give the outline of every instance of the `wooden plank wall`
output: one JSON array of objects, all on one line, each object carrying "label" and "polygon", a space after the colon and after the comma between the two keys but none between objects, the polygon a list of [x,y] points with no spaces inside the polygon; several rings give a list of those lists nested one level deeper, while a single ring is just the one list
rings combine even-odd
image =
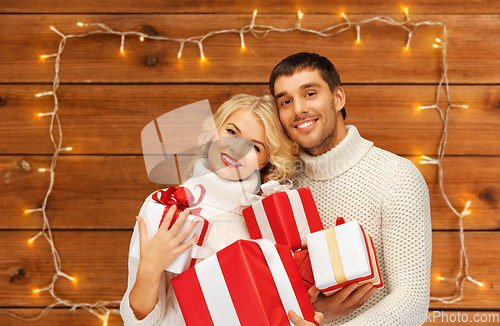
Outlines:
[{"label": "wooden plank wall", "polygon": [[[434,26],[422,26],[413,36],[410,51],[403,51],[408,36],[404,30],[378,23],[361,28],[361,44],[355,44],[356,32],[352,29],[331,39],[300,33],[273,33],[261,41],[247,35],[245,51],[241,49],[238,35],[221,35],[204,41],[206,61],[201,63],[197,46],[186,45],[182,59],[177,59],[178,44],[127,37],[124,56],[119,54],[120,37],[104,35],[68,40],[62,58],[59,91],[59,115],[63,131],[63,146],[71,146],[73,151],[59,156],[54,187],[48,202],[47,212],[64,271],[79,278],[76,285],[62,278],[54,287],[60,297],[78,302],[119,301],[127,286],[127,251],[135,216],[146,196],[162,186],[148,181],[141,153],[140,131],[151,120],[177,107],[208,98],[213,110],[232,95],[238,93],[268,93],[267,82],[271,69],[285,56],[300,51],[313,51],[329,57],[338,68],[347,92],[347,123],[356,125],[364,137],[374,141],[376,145],[411,159],[423,173],[431,194],[433,233],[432,296],[454,295],[454,285],[450,282],[437,282],[436,275],[451,277],[458,273],[460,249],[457,218],[447,206],[440,192],[436,167],[418,164],[421,154],[437,154],[442,125],[437,111],[418,111],[417,106],[433,104],[443,68],[441,52],[431,47],[435,38],[441,36],[442,28]],[[49,245],[40,237],[31,247],[26,242],[43,226],[40,214],[23,214],[24,209],[40,207],[50,182],[49,174],[36,171],[49,166],[54,148],[49,137],[50,117],[37,117],[36,113],[53,111],[52,97],[35,98],[34,94],[51,90],[54,74],[54,59],[41,60],[39,55],[56,53],[61,38],[48,27],[53,26],[65,34],[82,33],[76,22],[101,23],[120,31],[139,31],[152,35],[185,37],[204,34],[213,30],[242,27],[250,23],[254,9],[258,9],[257,23],[282,27],[294,26],[299,8],[304,14],[302,27],[320,29],[342,22],[339,12],[345,12],[352,22],[386,14],[398,21],[404,20],[400,1],[390,0],[380,4],[372,0],[344,1],[254,1],[232,2],[221,0],[187,1],[56,1],[3,0],[0,5],[0,308],[32,317],[54,301],[46,293],[33,294],[32,289],[49,284],[54,271]],[[475,314],[500,314],[500,277],[497,260],[500,249],[499,183],[500,179],[500,55],[500,2],[484,0],[463,1],[455,0],[408,0],[404,5],[408,6],[411,21],[440,21],[446,24],[449,34],[448,54],[450,93],[453,103],[469,105],[469,109],[453,109],[450,115],[444,172],[444,186],[452,204],[460,210],[469,199],[472,213],[464,220],[466,247],[469,257],[471,275],[486,285],[482,288],[466,281],[463,300],[453,304],[431,303],[431,313],[459,311],[471,320]],[[101,325],[101,321],[81,309],[73,316],[64,308],[57,308],[38,322],[28,323],[0,314],[0,325]],[[110,325],[122,325],[120,316],[111,316]],[[30,165],[31,172],[22,166],[22,160]],[[447,324],[438,317],[432,324]],[[439,104],[446,105],[445,96]]]}]

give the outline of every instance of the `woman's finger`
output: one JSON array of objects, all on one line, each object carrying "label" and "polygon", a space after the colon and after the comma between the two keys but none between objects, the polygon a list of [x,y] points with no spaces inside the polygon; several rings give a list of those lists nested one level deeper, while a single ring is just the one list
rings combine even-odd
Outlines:
[{"label": "woman's finger", "polygon": [[191,238],[190,240],[183,244],[179,245],[179,249],[183,252],[192,247],[194,243],[198,240],[199,236],[198,234],[194,234]]},{"label": "woman's finger", "polygon": [[182,226],[189,215],[190,211],[189,207],[182,212],[172,226],[169,231],[170,232],[175,236],[178,232]]},{"label": "woman's finger", "polygon": [[181,231],[177,236],[179,239],[179,243],[183,241],[185,238],[189,236],[189,235],[197,225],[199,221],[199,217],[195,216],[192,221],[188,224],[186,228]]},{"label": "woman's finger", "polygon": [[136,216],[136,220],[138,223],[139,232],[140,240],[139,240],[141,244],[148,236],[147,233],[147,228],[146,224],[141,216]]},{"label": "woman's finger", "polygon": [[169,228],[171,222],[177,208],[175,205],[172,205],[167,212],[158,230],[158,232],[167,232]]}]

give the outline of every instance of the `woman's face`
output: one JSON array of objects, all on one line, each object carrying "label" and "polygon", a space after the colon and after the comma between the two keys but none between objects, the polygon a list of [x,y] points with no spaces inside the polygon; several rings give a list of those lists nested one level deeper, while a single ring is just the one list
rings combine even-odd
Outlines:
[{"label": "woman's face", "polygon": [[214,136],[208,152],[208,157],[210,164],[213,169],[220,177],[231,180],[239,180],[247,178],[252,173],[256,170],[260,170],[268,164],[269,149],[265,139],[265,130],[264,125],[253,112],[248,109],[239,109],[230,115]]}]

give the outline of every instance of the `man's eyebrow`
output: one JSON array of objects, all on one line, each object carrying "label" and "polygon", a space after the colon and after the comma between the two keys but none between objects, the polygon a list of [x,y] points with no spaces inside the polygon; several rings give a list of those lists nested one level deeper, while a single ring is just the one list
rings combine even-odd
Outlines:
[{"label": "man's eyebrow", "polygon": [[236,124],[232,123],[228,123],[228,125],[230,125],[234,126],[234,128],[239,132],[237,133],[241,133],[240,129],[238,128]]},{"label": "man's eyebrow", "polygon": [[300,88],[301,89],[305,89],[313,87],[317,87],[321,86],[317,83],[305,83],[307,84],[303,84]]},{"label": "man's eyebrow", "polygon": [[[320,87],[320,84],[312,82],[311,83],[307,83],[300,86],[300,89],[305,89],[313,87]],[[276,100],[288,94],[286,93],[288,92],[284,91],[279,93],[275,96],[275,98]]]},{"label": "man's eyebrow", "polygon": [[282,92],[278,94],[275,96],[276,101],[278,98],[279,100],[279,98],[284,96],[288,94],[286,92]]}]

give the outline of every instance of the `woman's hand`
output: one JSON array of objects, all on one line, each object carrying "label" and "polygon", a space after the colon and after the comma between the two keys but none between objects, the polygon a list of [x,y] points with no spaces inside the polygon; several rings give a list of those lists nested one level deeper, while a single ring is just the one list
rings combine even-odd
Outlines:
[{"label": "woman's hand", "polygon": [[183,244],[180,243],[192,232],[198,221],[197,217],[182,231],[176,235],[185,221],[190,212],[189,208],[180,214],[179,218],[173,225],[170,230],[168,229],[175,212],[175,206],[172,206],[168,211],[163,222],[155,236],[149,237],[147,233],[147,227],[145,221],[139,216],[136,218],[139,224],[140,244],[140,261],[135,283],[129,295],[129,299],[130,305],[137,319],[142,320],[152,311],[157,304],[160,284],[160,278],[163,272],[181,253],[190,248],[197,239],[199,235],[194,235],[190,240]]},{"label": "woman's hand", "polygon": [[190,240],[183,244],[180,243],[192,232],[200,219],[196,216],[191,223],[181,232],[177,235],[177,233],[184,223],[190,212],[189,208],[183,211],[177,220],[170,229],[168,229],[177,207],[173,204],[168,211],[157,233],[152,237],[148,236],[146,223],[142,217],[138,216],[137,219],[139,224],[140,244],[140,261],[139,268],[151,273],[150,276],[159,276],[163,270],[173,263],[178,256],[186,250],[192,247],[193,243],[197,240],[198,235],[194,235]]},{"label": "woman's hand", "polygon": [[[289,310],[288,312],[288,316],[290,320],[296,326],[315,326],[315,324],[305,320],[294,312],[293,310]],[[315,312],[315,316],[314,319],[317,324],[319,324],[323,319],[323,314],[320,312]]]}]

